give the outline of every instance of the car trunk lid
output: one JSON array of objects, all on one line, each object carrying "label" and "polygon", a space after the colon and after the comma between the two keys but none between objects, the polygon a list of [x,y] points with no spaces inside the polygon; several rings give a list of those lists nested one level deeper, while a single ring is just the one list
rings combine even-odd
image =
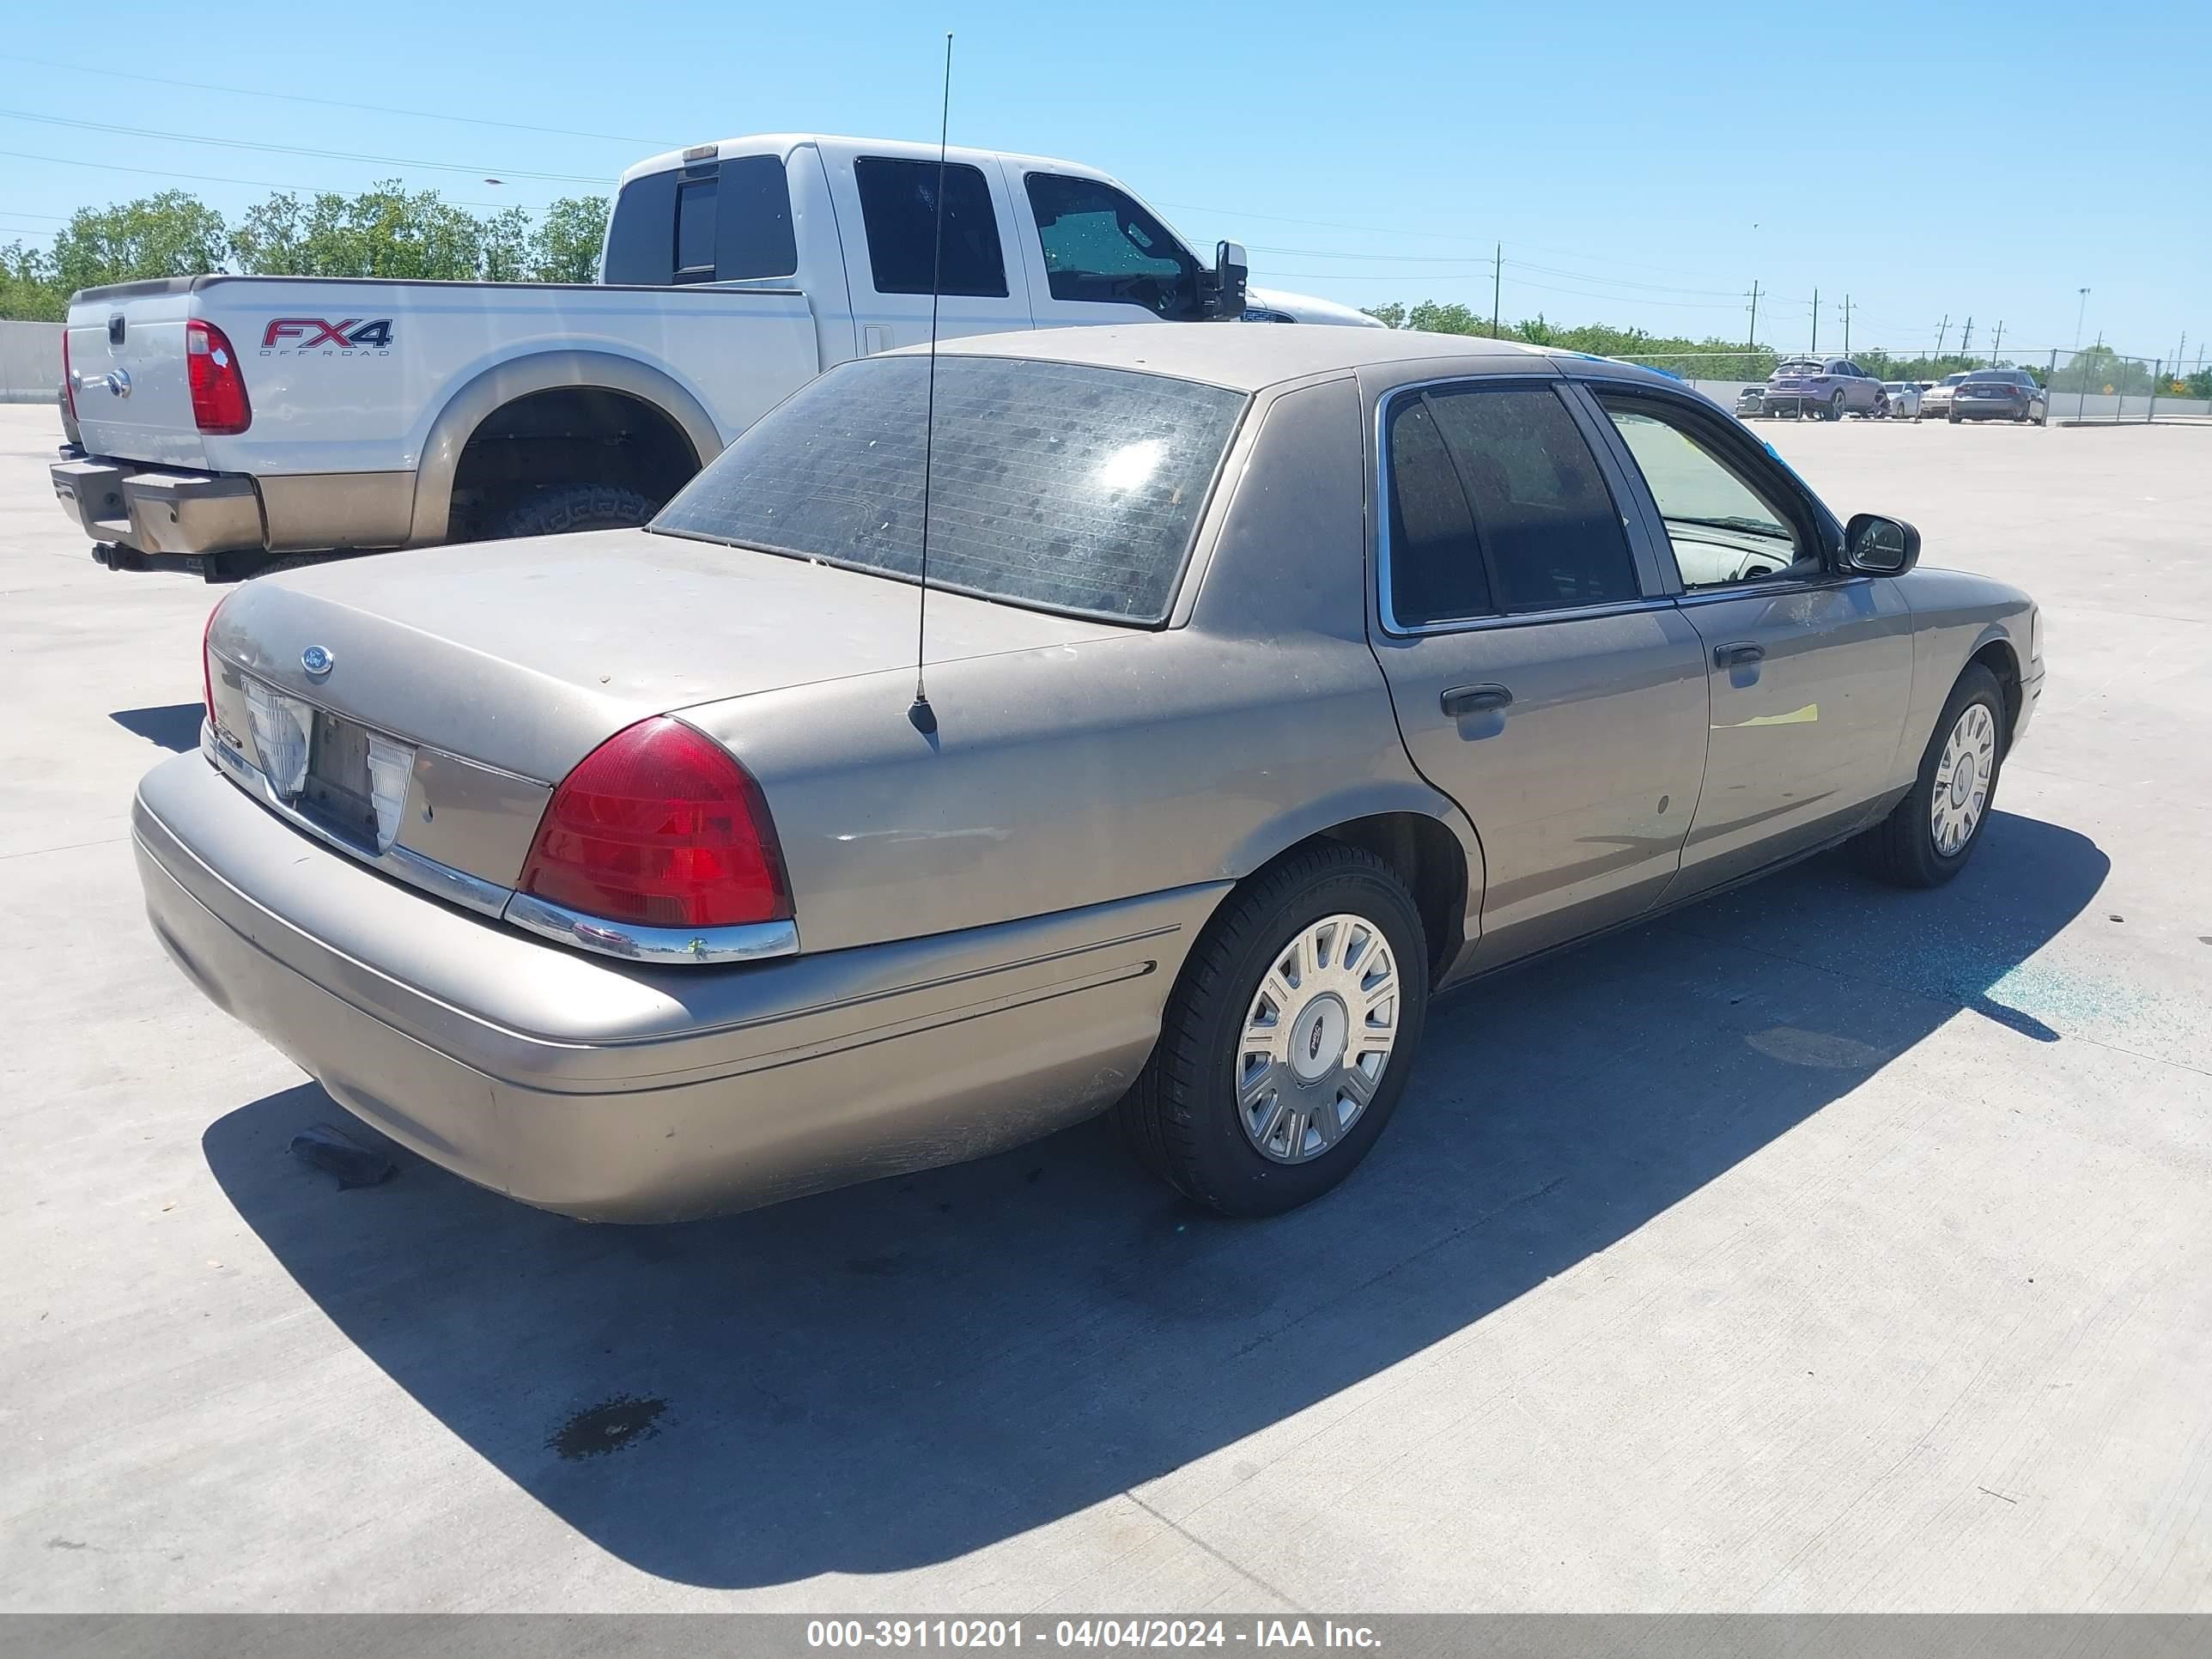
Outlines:
[{"label": "car trunk lid", "polygon": [[[374,854],[397,842],[489,883],[514,883],[550,789],[610,736],[648,716],[769,690],[915,666],[918,589],[910,584],[825,565],[632,529],[376,556],[251,582],[235,591],[212,619],[208,640],[217,716],[228,742],[264,769],[280,763],[290,798],[315,808],[316,825]],[[930,595],[929,661],[1075,643],[1127,629],[940,592]],[[251,695],[261,698],[263,723],[301,745],[283,757],[258,752]],[[386,768],[386,823],[377,823],[378,764]]]}]

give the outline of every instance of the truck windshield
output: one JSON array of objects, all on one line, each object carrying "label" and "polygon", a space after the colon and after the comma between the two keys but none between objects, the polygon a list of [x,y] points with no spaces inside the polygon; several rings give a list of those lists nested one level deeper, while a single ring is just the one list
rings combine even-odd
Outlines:
[{"label": "truck windshield", "polygon": [[[1139,372],[1009,358],[941,356],[938,362],[929,494],[930,584],[987,599],[1117,621],[1153,623],[1164,620],[1212,483],[1247,399],[1241,392]],[[919,572],[928,361],[918,356],[855,361],[819,377],[745,431],[653,520],[653,531],[915,580]]]}]

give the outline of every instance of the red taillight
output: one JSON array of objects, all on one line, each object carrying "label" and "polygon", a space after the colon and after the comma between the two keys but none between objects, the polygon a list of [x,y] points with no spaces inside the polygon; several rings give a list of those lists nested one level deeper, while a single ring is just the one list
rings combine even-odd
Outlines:
[{"label": "red taillight", "polygon": [[197,427],[203,434],[231,434],[245,432],[252,422],[252,411],[242,373],[228,339],[218,326],[203,320],[191,319],[185,323],[185,343],[191,402]]},{"label": "red taillight", "polygon": [[727,751],[690,726],[658,716],[623,730],[586,757],[556,790],[543,817],[520,881],[521,890],[594,917],[654,927],[696,928],[789,919],[793,915],[779,844],[758,786]]},{"label": "red taillight", "polygon": [[70,418],[74,422],[77,417],[75,398],[75,379],[72,372],[68,325],[65,320],[62,339],[62,364],[64,371],[63,392]]}]

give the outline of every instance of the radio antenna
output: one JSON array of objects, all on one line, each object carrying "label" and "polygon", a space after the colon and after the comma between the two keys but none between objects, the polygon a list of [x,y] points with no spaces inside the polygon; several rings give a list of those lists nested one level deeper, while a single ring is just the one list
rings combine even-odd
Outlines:
[{"label": "radio antenna", "polygon": [[915,694],[908,712],[909,721],[925,738],[937,732],[938,721],[927,696],[924,672],[932,471],[933,457],[933,414],[942,261],[942,241],[945,208],[946,158],[953,33],[945,34],[944,79],[940,115],[940,144],[934,207],[932,302],[927,378],[924,470],[922,483]]}]

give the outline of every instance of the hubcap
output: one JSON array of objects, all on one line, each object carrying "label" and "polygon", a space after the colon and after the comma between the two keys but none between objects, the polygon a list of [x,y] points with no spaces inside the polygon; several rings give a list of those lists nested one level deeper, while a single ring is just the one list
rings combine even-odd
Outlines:
[{"label": "hubcap", "polygon": [[1288,941],[1265,973],[1248,1011],[1235,1069],[1238,1119],[1255,1149],[1277,1163],[1300,1164],[1320,1156],[1340,1140],[1371,1103],[1390,1059],[1400,1023],[1399,985],[1395,960],[1380,928],[1362,917],[1343,913],[1314,922]]},{"label": "hubcap", "polygon": [[1930,810],[1930,831],[1937,852],[1948,857],[1957,854],[1976,834],[1987,803],[1995,757],[1995,721],[1987,705],[1977,702],[1964,711],[1948,734],[1936,774]]}]

